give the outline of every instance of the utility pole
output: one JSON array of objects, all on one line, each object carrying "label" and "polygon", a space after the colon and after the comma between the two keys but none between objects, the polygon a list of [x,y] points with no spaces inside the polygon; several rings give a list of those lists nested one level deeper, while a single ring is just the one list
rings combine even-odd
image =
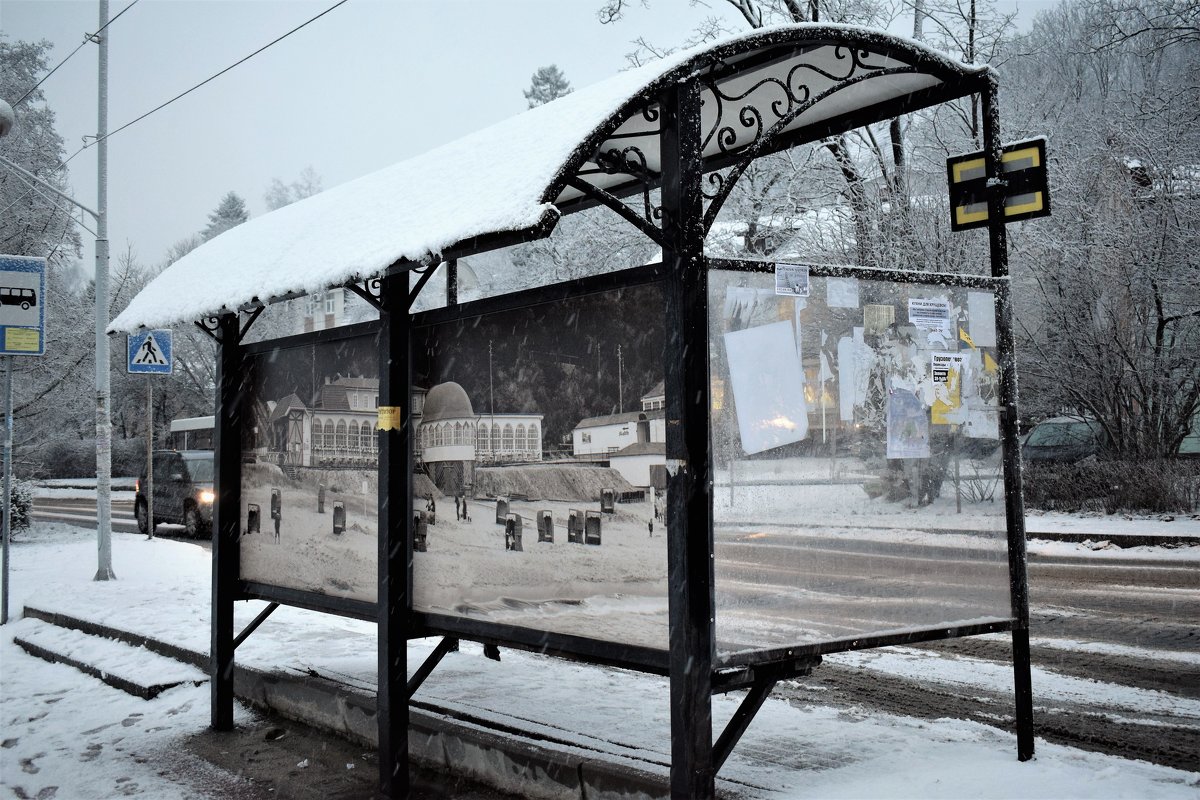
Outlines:
[{"label": "utility pole", "polygon": [[107,227],[107,150],[108,18],[108,0],[99,0],[99,27],[92,39],[99,47],[97,154],[97,237],[95,247],[95,319],[97,512],[98,567],[94,580],[101,581],[115,579],[112,564],[111,529],[111,441],[109,345],[106,333],[109,298],[109,247]]},{"label": "utility pole", "polygon": [[619,406],[618,413],[623,413],[623,373],[622,348],[619,343],[617,347],[618,371],[619,397]]}]

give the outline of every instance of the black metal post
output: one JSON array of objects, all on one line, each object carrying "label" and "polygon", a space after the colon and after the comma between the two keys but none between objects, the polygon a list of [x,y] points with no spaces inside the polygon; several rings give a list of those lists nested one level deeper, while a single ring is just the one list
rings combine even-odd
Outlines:
[{"label": "black metal post", "polygon": [[458,295],[459,291],[458,278],[458,264],[457,259],[451,259],[446,262],[446,300],[447,306],[454,306],[458,304]]},{"label": "black metal post", "polygon": [[382,278],[380,285],[379,399],[378,562],[378,674],[377,713],[379,752],[379,790],[384,798],[407,798],[409,791],[408,758],[407,628],[411,604],[410,592],[411,548],[410,530],[412,513],[411,486],[412,465],[410,326],[408,272]]},{"label": "black metal post", "polygon": [[666,283],[666,350],[665,354],[670,687],[672,752],[671,797],[704,800],[715,796],[715,768],[713,759],[711,701],[714,636],[713,552],[711,472],[707,272],[703,254],[700,94],[698,81],[692,79],[667,89],[662,100],[661,146],[663,170],[662,188],[664,260],[668,273]]},{"label": "black metal post", "polygon": [[[1005,491],[1012,613],[1016,623],[1012,632],[1016,723],[1019,761],[1030,760],[1034,754],[1034,738],[1029,637],[1029,611],[1025,520],[1018,434],[1017,381],[1011,286],[1006,284],[996,294],[997,352],[1000,369],[1001,436],[1003,446]],[[1008,258],[1004,209],[1004,187],[1000,184],[1002,151],[999,126],[998,85],[995,77],[989,75],[982,99],[986,172],[989,188],[989,217],[988,224],[992,273],[994,277],[1008,277]]]},{"label": "black metal post", "polygon": [[241,495],[241,439],[243,364],[238,314],[230,313],[219,318],[217,334],[220,342],[217,369],[217,391],[214,435],[216,496],[214,502],[212,548],[212,596],[210,664],[211,728],[225,732],[233,728],[234,685],[233,678],[235,651],[234,610],[240,568],[239,547]]}]

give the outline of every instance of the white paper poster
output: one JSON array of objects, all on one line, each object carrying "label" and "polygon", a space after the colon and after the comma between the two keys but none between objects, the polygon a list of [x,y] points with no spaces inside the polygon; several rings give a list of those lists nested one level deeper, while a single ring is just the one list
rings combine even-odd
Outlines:
[{"label": "white paper poster", "polygon": [[749,455],[805,439],[808,431],[808,412],[804,394],[803,370],[795,345],[792,322],[785,321],[724,334],[724,339],[743,450]]},{"label": "white paper poster", "polygon": [[839,402],[839,417],[842,422],[853,422],[854,408],[864,406],[870,373],[871,349],[862,343],[862,328],[855,328],[855,337],[840,337],[837,347]]},{"label": "white paper poster", "polygon": [[826,280],[827,296],[827,307],[832,308],[838,307],[845,308],[857,308],[859,304],[859,287],[857,278],[837,278],[831,277]]},{"label": "white paper poster", "polygon": [[997,347],[997,342],[995,316],[995,299],[993,294],[989,292],[968,292],[967,299],[967,308],[969,333],[973,342],[976,347]]},{"label": "white paper poster", "polygon": [[809,267],[805,265],[782,263],[776,263],[775,268],[776,287],[774,292],[778,295],[788,295],[802,297],[807,297],[810,291],[809,280]]},{"label": "white paper poster", "polygon": [[937,331],[948,337],[951,333],[951,308],[949,300],[945,298],[909,298],[908,307],[909,322],[916,327],[924,330]]}]

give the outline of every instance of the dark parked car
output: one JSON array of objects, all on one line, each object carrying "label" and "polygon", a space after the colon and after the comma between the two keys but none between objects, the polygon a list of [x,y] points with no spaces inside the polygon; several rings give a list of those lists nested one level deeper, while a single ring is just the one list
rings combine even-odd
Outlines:
[{"label": "dark parked car", "polygon": [[1028,462],[1059,462],[1074,463],[1090,456],[1099,456],[1107,446],[1107,436],[1099,422],[1094,418],[1078,416],[1061,416],[1045,420],[1035,425],[1025,439],[1022,448],[1022,458]]},{"label": "dark parked car", "polygon": [[[156,451],[154,455],[154,478],[153,483],[155,524],[164,523],[183,524],[192,538],[210,536],[214,495],[214,455],[212,451]],[[146,476],[144,470],[136,485],[135,510],[139,531],[148,533],[147,502],[144,491]]]}]

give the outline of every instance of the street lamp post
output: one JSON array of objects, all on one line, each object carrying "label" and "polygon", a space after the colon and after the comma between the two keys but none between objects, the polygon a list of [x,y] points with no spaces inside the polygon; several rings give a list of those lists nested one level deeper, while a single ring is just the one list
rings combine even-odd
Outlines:
[{"label": "street lamp post", "polygon": [[[109,245],[107,231],[107,118],[108,50],[107,44],[108,0],[99,0],[99,28],[90,39],[99,45],[98,126],[96,137],[98,152],[98,169],[97,210],[91,209],[7,159],[0,157],[1,163],[56,194],[92,216],[97,222],[95,254],[95,335],[97,510],[98,568],[94,580],[115,579],[112,563],[111,532],[111,414],[109,344],[105,331],[108,319],[109,286]],[[6,135],[16,123],[12,106],[0,99],[0,136]]]},{"label": "street lamp post", "polygon": [[93,39],[99,46],[98,124],[97,129],[97,235],[95,247],[95,305],[96,429],[98,569],[95,577],[97,581],[114,579],[111,545],[111,436],[109,343],[105,330],[107,326],[109,293],[109,246],[107,230],[107,166],[108,0],[99,0],[99,30]]}]

